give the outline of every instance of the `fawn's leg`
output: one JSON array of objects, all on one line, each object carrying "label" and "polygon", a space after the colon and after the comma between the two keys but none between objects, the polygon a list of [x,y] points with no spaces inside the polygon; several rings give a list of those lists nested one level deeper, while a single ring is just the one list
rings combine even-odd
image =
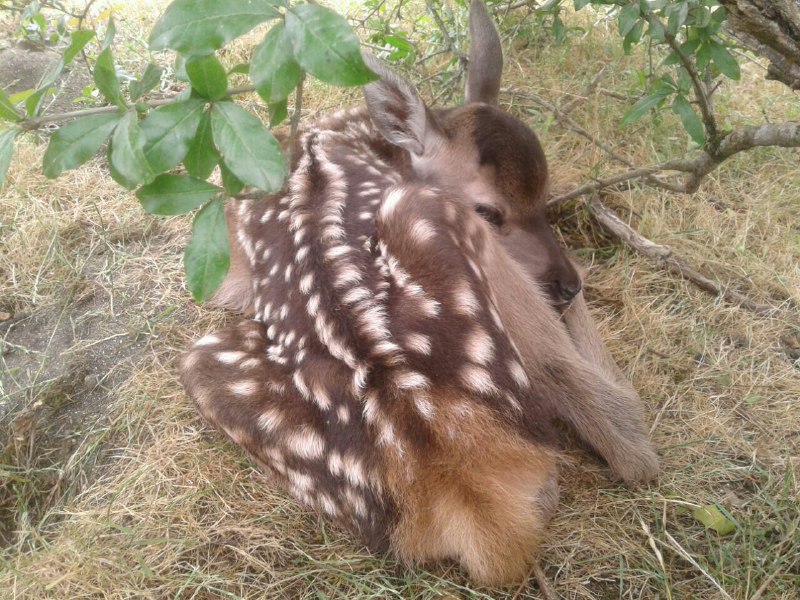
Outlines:
[{"label": "fawn's leg", "polygon": [[[582,356],[544,293],[519,263],[511,258],[497,239],[503,233],[494,231],[472,211],[441,193],[434,194],[408,186],[388,192],[376,218],[378,236],[409,276],[403,278],[422,283],[432,297],[443,305],[449,331],[438,333],[449,342],[450,360],[440,366],[444,374],[449,365],[458,365],[460,370],[452,376],[482,398],[483,402],[502,413],[502,403],[490,400],[492,390],[501,390],[500,396],[518,400],[523,411],[515,419],[527,431],[541,433],[553,432],[550,420],[557,417],[569,423],[608,463],[615,475],[629,481],[649,479],[657,473],[657,458],[646,432],[641,401],[628,383],[619,383],[606,372],[613,371],[611,358],[593,350]],[[589,315],[583,312],[585,319],[577,330],[582,345],[588,339],[598,342],[588,327]],[[396,316],[406,329],[411,327],[405,309]],[[435,333],[437,325],[434,319],[427,328]],[[456,321],[459,314],[469,318],[462,323]],[[481,330],[486,336],[467,335]],[[525,373],[519,374],[519,360]]]}]

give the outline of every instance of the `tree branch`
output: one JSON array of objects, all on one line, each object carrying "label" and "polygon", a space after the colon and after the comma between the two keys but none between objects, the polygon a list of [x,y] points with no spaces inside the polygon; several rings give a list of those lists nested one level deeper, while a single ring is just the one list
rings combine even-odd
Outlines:
[{"label": "tree branch", "polygon": [[667,43],[677,56],[681,64],[690,76],[701,113],[702,118],[707,137],[712,147],[718,135],[718,129],[706,87],[699,77],[694,65],[685,54],[681,51],[680,46],[674,35],[670,34],[655,14],[648,9],[647,20],[652,23],[656,21],[664,32],[664,37]]},{"label": "tree branch", "polygon": [[682,258],[674,254],[673,250],[668,246],[655,243],[641,235],[623,221],[614,211],[603,204],[595,194],[587,204],[590,213],[599,224],[609,233],[626,244],[634,250],[647,258],[658,267],[677,274],[713,295],[720,296],[729,302],[743,307],[760,315],[768,316],[778,312],[777,308],[755,302],[743,294],[733,289],[726,287],[702,274],[691,266]]},{"label": "tree branch", "polygon": [[673,183],[658,178],[659,186],[681,193],[693,193],[697,191],[703,179],[723,162],[737,153],[761,146],[800,147],[800,122],[790,122],[753,126],[743,126],[727,134],[719,144],[714,156],[706,152],[692,158],[669,161],[658,165],[635,169],[579,186],[571,191],[549,199],[548,206],[555,206],[580,196],[599,191],[629,180],[645,178],[646,180],[656,173],[667,171],[679,171],[687,174],[681,182]]},{"label": "tree branch", "polygon": [[[19,127],[26,131],[34,130],[39,128],[44,124],[54,122],[66,121],[75,118],[97,114],[112,113],[120,110],[119,106],[113,105],[86,109],[51,115],[47,115],[37,118],[24,120],[18,123]],[[171,103],[180,92],[166,98],[162,98],[143,103],[149,108],[153,108]],[[232,97],[238,95],[255,91],[255,86],[250,85],[237,88],[231,88],[227,93],[227,97]]]}]

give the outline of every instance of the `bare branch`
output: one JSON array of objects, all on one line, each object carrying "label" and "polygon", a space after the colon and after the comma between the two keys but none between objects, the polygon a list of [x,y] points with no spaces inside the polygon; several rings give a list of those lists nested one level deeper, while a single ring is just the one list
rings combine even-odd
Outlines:
[{"label": "bare branch", "polygon": [[[97,114],[112,113],[120,110],[119,106],[113,105],[67,112],[51,115],[47,115],[33,119],[27,119],[17,124],[25,131],[35,130],[47,123],[66,121],[75,118]],[[175,98],[181,92],[169,97],[152,100],[144,103],[148,108],[153,108],[174,102]],[[255,91],[255,86],[249,85],[236,88],[232,88],[228,90],[227,97],[230,97]]]},{"label": "bare branch", "polygon": [[287,151],[286,164],[292,165],[292,153],[295,147],[296,139],[301,117],[303,100],[303,92],[305,77],[304,73],[297,86],[295,92],[295,97],[292,117],[290,121],[290,133],[289,142],[287,146]]},{"label": "bare branch", "polygon": [[675,160],[653,166],[634,169],[600,180],[582,185],[567,193],[551,198],[548,202],[548,206],[555,206],[583,195],[602,190],[623,182],[635,179],[650,178],[658,172],[675,171],[687,173],[683,181],[674,183],[657,178],[657,186],[681,193],[693,193],[697,191],[703,179],[723,162],[737,153],[761,146],[800,147],[800,122],[790,122],[753,126],[743,126],[729,133],[719,144],[714,157],[706,152],[692,158]]},{"label": "bare branch", "polygon": [[729,302],[739,305],[751,311],[761,315],[771,315],[777,312],[777,308],[755,302],[743,294],[733,289],[726,287],[702,274],[691,266],[682,258],[674,254],[673,250],[668,246],[658,244],[644,237],[628,225],[612,210],[603,204],[595,194],[587,205],[590,212],[597,222],[608,232],[625,243],[634,250],[647,258],[658,267],[675,273],[692,282],[702,289],[714,295],[720,296]]},{"label": "bare branch", "polygon": [[599,83],[605,74],[609,64],[605,64],[589,82],[581,93],[575,96],[563,104],[560,108],[560,112],[565,116],[569,115],[579,104],[582,101],[586,99],[593,94]]}]

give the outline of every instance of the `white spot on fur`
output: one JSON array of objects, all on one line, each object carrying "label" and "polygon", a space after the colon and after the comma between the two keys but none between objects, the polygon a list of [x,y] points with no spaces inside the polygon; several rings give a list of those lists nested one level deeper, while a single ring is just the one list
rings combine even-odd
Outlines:
[{"label": "white spot on fur", "polygon": [[479,328],[475,330],[468,336],[466,344],[466,350],[468,358],[473,362],[483,365],[488,365],[492,360],[494,356],[494,343],[491,338],[484,330]]},{"label": "white spot on fur", "polygon": [[345,424],[349,423],[350,417],[350,410],[346,405],[342,404],[337,409],[337,416],[340,423]]},{"label": "white spot on fur", "polygon": [[405,190],[402,188],[394,188],[386,194],[380,208],[379,214],[382,219],[388,219],[392,214],[398,205],[405,197]]},{"label": "white spot on fur", "polygon": [[411,371],[407,371],[395,375],[394,380],[395,385],[402,389],[426,389],[429,385],[429,381],[425,376],[418,372]]},{"label": "white spot on fur", "polygon": [[373,423],[380,417],[380,411],[378,397],[376,391],[370,391],[365,396],[362,411],[365,420],[369,423]]},{"label": "white spot on fur", "polygon": [[252,395],[256,393],[259,387],[257,381],[251,380],[243,380],[230,384],[228,387],[231,392],[238,395]]},{"label": "white spot on fur", "polygon": [[511,374],[516,383],[522,388],[528,388],[530,384],[527,374],[521,364],[517,361],[512,359],[508,363],[508,367]]},{"label": "white spot on fur", "polygon": [[342,474],[344,467],[341,455],[337,450],[333,450],[329,453],[327,462],[329,471],[335,476],[338,476]]},{"label": "white spot on fur", "polygon": [[304,261],[307,257],[309,253],[309,246],[306,245],[299,248],[296,253],[295,258],[295,262],[299,264]]},{"label": "white spot on fur", "polygon": [[480,310],[480,304],[474,292],[467,281],[461,281],[456,287],[453,295],[456,311],[462,314],[470,316],[477,316]]},{"label": "white spot on fur", "polygon": [[215,335],[211,334],[206,336],[195,342],[194,347],[213,345],[219,344],[222,340]]},{"label": "white spot on fur", "polygon": [[436,231],[433,225],[425,219],[418,219],[412,225],[409,232],[411,239],[418,244],[424,244],[426,243],[436,236]]},{"label": "white spot on fur", "polygon": [[309,399],[310,397],[310,392],[302,373],[298,370],[296,370],[293,375],[292,379],[295,386],[304,398]]},{"label": "white spot on fur", "polygon": [[343,245],[339,245],[331,247],[327,250],[325,254],[326,258],[331,259],[335,259],[349,254],[353,250],[349,246]]},{"label": "white spot on fur", "polygon": [[361,487],[366,487],[367,483],[363,463],[352,454],[346,454],[342,459],[344,475],[347,480],[353,485]]},{"label": "white spot on fur", "polygon": [[417,410],[422,417],[429,421],[433,419],[435,415],[435,408],[427,394],[423,392],[419,392],[414,395],[414,404]]},{"label": "white spot on fur", "polygon": [[310,426],[306,425],[301,428],[297,431],[292,432],[286,436],[286,445],[288,449],[298,456],[309,460],[321,458],[324,452],[325,444],[324,439],[315,431]]},{"label": "white spot on fur", "polygon": [[498,391],[494,384],[489,373],[486,369],[472,365],[469,365],[462,368],[461,373],[461,379],[468,388],[476,392],[484,394],[493,394]]},{"label": "white spot on fur", "polygon": [[406,348],[415,352],[425,355],[430,355],[431,351],[431,340],[429,336],[419,333],[410,333],[405,336],[404,345]]},{"label": "white spot on fur", "polygon": [[307,492],[313,489],[313,480],[311,476],[299,472],[293,469],[287,469],[287,477],[294,487],[301,492]]},{"label": "white spot on fur", "polygon": [[304,275],[300,280],[299,284],[299,288],[302,293],[306,295],[310,293],[313,285],[314,279],[313,273],[309,272]]},{"label": "white spot on fur", "polygon": [[215,354],[215,358],[220,362],[226,364],[233,364],[237,363],[246,357],[248,355],[244,352],[238,351],[223,351]]},{"label": "white spot on fur", "polygon": [[284,421],[284,414],[273,408],[268,408],[258,417],[256,423],[259,428],[267,433],[271,433],[280,428]]}]

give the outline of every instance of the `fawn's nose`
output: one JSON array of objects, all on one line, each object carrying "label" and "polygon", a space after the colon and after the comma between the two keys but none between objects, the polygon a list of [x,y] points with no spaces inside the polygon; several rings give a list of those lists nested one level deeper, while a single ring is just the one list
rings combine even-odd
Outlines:
[{"label": "fawn's nose", "polygon": [[570,302],[579,294],[582,289],[582,283],[580,278],[569,280],[555,280],[553,283],[555,290],[555,295],[566,304]]}]

